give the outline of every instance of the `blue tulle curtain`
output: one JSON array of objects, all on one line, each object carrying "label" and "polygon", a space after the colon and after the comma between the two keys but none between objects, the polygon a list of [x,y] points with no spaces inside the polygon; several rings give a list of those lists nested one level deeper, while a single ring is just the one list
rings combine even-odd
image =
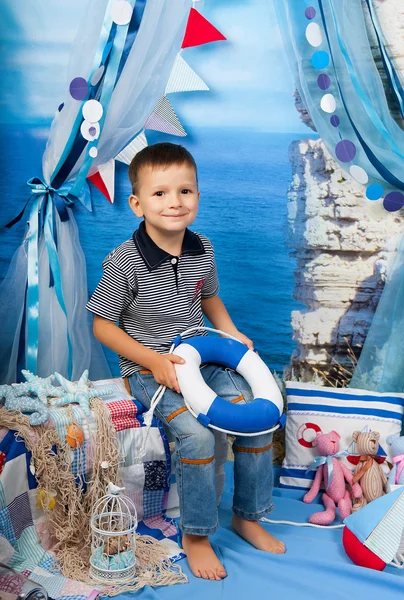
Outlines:
[{"label": "blue tulle curtain", "polygon": [[85,368],[89,368],[91,379],[108,377],[110,372],[101,347],[92,335],[90,318],[85,309],[87,298],[87,283],[85,263],[72,208],[79,201],[91,211],[91,194],[86,178],[117,155],[139,133],[164,91],[183,38],[192,0],[89,0],[86,13],[73,46],[69,67],[66,94],[53,121],[43,161],[43,174],[34,174],[30,181],[29,224],[26,237],[15,255],[0,289],[0,320],[2,327],[0,346],[0,382],[9,383],[21,380],[21,368],[27,368],[41,376],[47,376],[56,370],[68,378],[78,379]]},{"label": "blue tulle curtain", "polygon": [[369,21],[374,30],[373,37],[379,32],[380,52],[383,56],[387,79],[392,86],[393,100],[401,113],[404,95],[400,75],[386,49],[372,4],[361,0],[286,0],[275,4],[286,52],[295,76],[296,86],[316,128],[330,153],[348,174],[364,186],[364,193],[369,201],[381,203],[386,210],[393,212],[401,210],[404,205],[404,132],[391,114],[381,77],[373,57],[370,42]]},{"label": "blue tulle curtain", "polygon": [[[364,186],[364,193],[369,201],[378,202],[388,211],[403,216],[404,196],[404,132],[399,123],[404,114],[403,78],[388,51],[372,0],[286,0],[275,4],[286,52],[295,76],[296,86],[316,128],[330,153],[346,172]],[[384,392],[404,392],[404,236],[395,254],[385,287],[350,385],[355,387]],[[388,97],[371,49],[371,43],[376,47],[376,53],[380,58],[387,87]]]},{"label": "blue tulle curtain", "polygon": [[404,236],[402,236],[401,242],[397,250],[396,255],[364,345],[359,361],[350,384],[351,387],[373,390],[381,392],[404,392]]}]

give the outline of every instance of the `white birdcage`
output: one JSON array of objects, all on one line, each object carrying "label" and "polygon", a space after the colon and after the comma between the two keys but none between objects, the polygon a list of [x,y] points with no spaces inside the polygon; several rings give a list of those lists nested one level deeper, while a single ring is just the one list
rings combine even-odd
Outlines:
[{"label": "white birdcage", "polygon": [[137,524],[137,516],[135,504],[127,497],[120,493],[125,488],[120,488],[111,483],[107,487],[107,495],[103,497],[95,504],[91,520],[92,538],[90,565],[90,573],[92,578],[103,583],[125,583],[134,579],[135,573],[135,536]]}]

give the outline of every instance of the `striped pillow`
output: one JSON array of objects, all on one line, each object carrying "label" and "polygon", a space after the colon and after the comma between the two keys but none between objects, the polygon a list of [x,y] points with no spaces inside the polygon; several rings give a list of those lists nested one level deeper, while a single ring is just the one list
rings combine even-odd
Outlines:
[{"label": "striped pillow", "polygon": [[[390,454],[390,446],[385,442],[388,436],[396,433],[400,434],[404,409],[404,393],[379,393],[356,389],[319,387],[313,385],[294,382],[286,382],[287,400],[288,407],[286,425],[286,455],[281,468],[280,487],[289,487],[306,491],[310,487],[316,471],[305,472],[317,454],[316,448],[312,448],[312,441],[318,432],[327,433],[332,430],[337,431],[341,437],[340,442],[340,451],[349,448],[350,453],[355,454],[357,449],[352,441],[352,433],[357,430],[371,430],[380,432],[380,444],[379,453]],[[343,458],[346,465],[353,471],[354,466]]]}]

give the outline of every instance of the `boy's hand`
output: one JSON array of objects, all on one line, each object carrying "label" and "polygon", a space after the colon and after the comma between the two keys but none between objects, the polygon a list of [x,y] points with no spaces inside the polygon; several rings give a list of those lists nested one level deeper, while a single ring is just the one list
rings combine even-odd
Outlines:
[{"label": "boy's hand", "polygon": [[157,354],[150,366],[150,370],[152,371],[155,381],[160,384],[172,389],[178,393],[181,393],[174,366],[174,364],[184,364],[185,360],[178,356],[173,354],[165,354],[163,355]]},{"label": "boy's hand", "polygon": [[246,336],[237,330],[236,332],[232,332],[232,334],[231,335],[247,346],[249,349],[254,351],[254,344],[252,340],[251,340]]}]

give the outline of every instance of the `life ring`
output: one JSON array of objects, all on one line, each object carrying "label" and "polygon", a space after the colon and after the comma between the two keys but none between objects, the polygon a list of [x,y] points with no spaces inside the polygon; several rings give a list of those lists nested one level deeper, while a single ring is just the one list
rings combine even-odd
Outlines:
[{"label": "life ring", "polygon": [[[254,435],[276,429],[284,423],[282,416],[283,408],[283,398],[271,372],[259,356],[240,342],[232,339],[202,336],[195,336],[181,342],[173,352],[187,361],[183,365],[175,364],[177,378],[186,406],[202,425],[231,434]],[[245,378],[251,388],[254,398],[252,402],[245,404],[237,404],[229,402],[218,396],[204,381],[199,368],[202,363],[214,363],[233,369]]]},{"label": "life ring", "polygon": [[304,437],[304,433],[308,430],[313,430],[315,433],[315,437],[314,435],[315,438],[317,434],[321,432],[321,428],[316,424],[312,423],[303,423],[299,428],[297,432],[297,437],[299,444],[307,448],[312,448],[313,446],[313,441],[307,441]]}]

